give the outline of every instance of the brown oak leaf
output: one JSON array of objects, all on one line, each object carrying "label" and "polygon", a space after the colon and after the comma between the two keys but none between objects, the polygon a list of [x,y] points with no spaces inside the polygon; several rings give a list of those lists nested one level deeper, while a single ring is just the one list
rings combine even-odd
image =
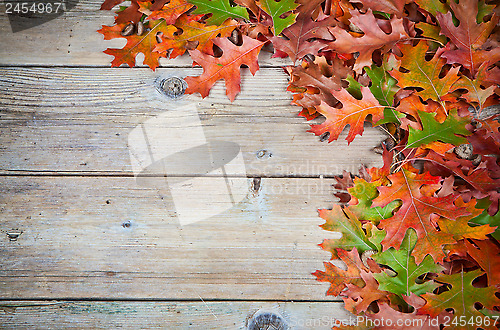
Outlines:
[{"label": "brown oak leaf", "polygon": [[[393,18],[387,21],[379,20],[374,16],[370,8],[365,14],[361,14],[358,10],[351,10],[352,17],[349,21],[363,31],[364,35],[360,37],[355,37],[345,30],[339,27],[330,28],[330,31],[334,36],[336,40],[328,44],[330,49],[340,53],[360,53],[354,66],[354,70],[359,73],[362,71],[363,67],[372,65],[372,55],[375,50],[379,49],[383,52],[388,52],[397,43],[406,40],[410,38],[404,27],[403,19]],[[383,27],[390,23],[390,33],[384,31]]]}]

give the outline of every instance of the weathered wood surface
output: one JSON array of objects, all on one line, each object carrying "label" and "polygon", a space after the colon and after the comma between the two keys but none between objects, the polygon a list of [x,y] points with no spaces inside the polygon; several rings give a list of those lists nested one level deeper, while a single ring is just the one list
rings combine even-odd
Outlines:
[{"label": "weathered wood surface", "polygon": [[[297,116],[298,107],[290,105],[290,95],[286,93],[286,77],[280,68],[261,69],[254,78],[247,71],[242,84],[242,92],[234,103],[230,104],[224,93],[224,84],[217,84],[208,99],[190,95],[176,101],[169,99],[158,90],[159,81],[173,75],[184,76],[195,73],[195,69],[160,69],[153,73],[150,69],[45,68],[0,68],[0,92],[2,96],[0,119],[2,156],[0,160],[1,173],[46,171],[121,173],[131,173],[128,144],[128,135],[133,128],[149,119],[166,112],[174,112],[183,104],[195,104],[207,140],[227,140],[239,144],[246,164],[246,175],[257,176],[330,176],[346,170],[356,172],[361,164],[368,166],[379,165],[381,157],[371,150],[385,137],[378,129],[367,128],[365,133],[348,146],[344,134],[334,143],[320,142],[320,138],[306,132],[310,124],[303,118]],[[186,138],[185,143],[189,146],[190,140]]]},{"label": "weathered wood surface", "polygon": [[0,302],[0,318],[5,328],[20,329],[118,329],[204,329],[231,330],[246,329],[251,322],[253,316],[268,312],[277,315],[293,330],[308,329],[323,330],[330,329],[336,321],[333,315],[340,321],[348,321],[349,317],[343,308],[342,303],[300,302],[213,302],[209,301],[185,302],[81,302],[56,301],[52,302],[28,301],[20,302],[14,301]]},{"label": "weathered wood surface", "polygon": [[[317,226],[324,221],[316,216],[316,208],[331,206],[333,179],[262,178],[259,188],[251,184],[246,198],[239,204],[215,217],[185,226],[179,226],[168,187],[150,188],[137,185],[134,178],[108,177],[8,177],[0,177],[0,209],[2,214],[0,247],[2,251],[0,286],[0,298],[136,298],[197,299],[199,295],[205,299],[333,300],[325,295],[328,284],[316,282],[310,272],[322,268],[322,262],[330,257],[316,245],[324,239],[340,237],[334,233],[325,232]],[[222,194],[215,187],[206,195]],[[22,233],[14,240],[8,239],[13,233]]]},{"label": "weathered wood surface", "polygon": [[[98,11],[101,1],[80,1],[76,8],[53,21],[26,31],[12,33],[6,15],[0,14],[0,298],[0,328],[88,328],[245,329],[249,318],[260,308],[279,312],[293,329],[329,329],[332,324],[317,321],[348,318],[339,299],[325,296],[328,285],[314,280],[312,273],[330,256],[316,245],[324,239],[340,236],[320,229],[316,209],[330,207],[334,201],[331,176],[347,170],[356,172],[360,165],[379,166],[381,158],[371,151],[385,137],[379,130],[369,128],[348,147],[343,135],[339,141],[329,144],[307,132],[309,123],[297,116],[299,108],[290,105],[290,94],[286,93],[287,78],[281,67],[290,61],[270,58],[272,52],[264,52],[259,59],[261,70],[253,77],[247,71],[243,74],[242,91],[233,104],[227,100],[223,83],[216,84],[208,98],[185,96],[176,101],[168,100],[158,89],[160,80],[173,76],[183,77],[201,72],[201,68],[192,68],[189,57],[160,61],[161,67],[154,72],[146,68],[110,68],[111,57],[102,53],[103,49],[123,46],[125,39],[106,41],[95,30],[113,23],[113,12]],[[186,226],[180,226],[168,186],[145,187],[137,184],[130,162],[128,136],[134,128],[152,118],[176,109],[183,104],[195,104],[206,139],[230,140],[240,146],[246,170],[235,174],[241,177],[249,176],[248,196],[236,206],[214,217]],[[216,196],[222,192],[214,187],[205,194]],[[143,299],[162,301],[126,301]]]},{"label": "weathered wood surface", "polygon": [[[0,38],[0,65],[30,66],[34,65],[53,66],[109,66],[113,57],[101,52],[107,48],[119,48],[126,44],[126,40],[122,38],[105,41],[102,35],[96,31],[104,25],[112,25],[114,20],[112,11],[99,11],[100,4],[94,1],[81,1],[76,8],[66,13],[62,16],[41,26],[12,34],[7,15],[2,12],[0,14]],[[259,63],[261,67],[289,65],[291,61],[284,59],[271,59],[272,51],[263,51],[259,57]],[[182,56],[172,60],[164,58],[160,59],[160,66],[167,67],[192,67],[192,62],[189,57]],[[140,66],[144,55],[140,54],[138,65]]]}]

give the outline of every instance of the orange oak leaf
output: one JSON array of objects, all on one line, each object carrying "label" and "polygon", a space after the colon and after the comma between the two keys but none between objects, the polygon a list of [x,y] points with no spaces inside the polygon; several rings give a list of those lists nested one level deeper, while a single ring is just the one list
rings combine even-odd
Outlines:
[{"label": "orange oak leaf", "polygon": [[128,43],[121,49],[108,48],[103,52],[116,58],[111,63],[112,67],[117,67],[125,63],[131,67],[135,66],[136,61],[136,57],[139,53],[143,53],[145,57],[144,64],[148,65],[154,71],[159,65],[158,61],[162,54],[153,51],[158,43],[155,34],[167,31],[167,26],[164,20],[159,20],[155,21],[151,20],[146,22],[144,26],[148,29],[142,36],[134,35],[123,37],[120,33],[127,24],[125,23],[115,25],[111,27],[107,26],[103,26],[98,32],[104,35],[104,39],[107,40],[117,38],[126,38]]},{"label": "orange oak leaf", "polygon": [[430,113],[436,113],[435,120],[441,123],[446,119],[446,114],[443,108],[437,102],[430,100],[427,101],[427,104],[422,103],[421,99],[417,95],[413,94],[409,96],[404,98],[403,98],[397,108],[398,111],[404,113],[411,115],[415,121],[404,118],[400,119],[401,121],[401,128],[407,130],[409,126],[415,129],[421,130],[422,128],[421,122],[420,120],[419,111]]},{"label": "orange oak leaf", "polygon": [[[388,52],[397,43],[409,39],[410,37],[405,30],[402,19],[394,18],[388,21],[384,21],[376,19],[370,8],[365,15],[356,10],[351,10],[352,17],[349,21],[363,31],[364,35],[360,37],[355,37],[345,30],[339,27],[329,28],[336,40],[330,43],[328,48],[340,53],[360,53],[354,66],[354,70],[359,73],[362,71],[363,67],[372,65],[372,55],[375,50],[379,49],[383,52]],[[390,33],[385,32],[387,23],[390,25]]]},{"label": "orange oak leaf", "polygon": [[465,207],[470,214],[465,216],[459,217],[455,220],[444,218],[437,220],[440,230],[452,234],[456,241],[467,238],[482,240],[488,239],[486,235],[493,233],[497,227],[491,227],[490,225],[470,226],[469,221],[482,213],[483,210],[475,208],[477,202],[473,199],[467,203],[463,202],[463,200],[460,196],[455,202],[456,207]]},{"label": "orange oak leaf", "polygon": [[219,26],[206,25],[195,20],[190,16],[184,14],[177,19],[174,25],[169,25],[164,32],[161,38],[162,42],[155,47],[154,51],[166,57],[170,49],[171,51],[168,57],[173,58],[182,55],[188,50],[196,49],[206,54],[213,55],[213,44],[212,40],[217,37],[226,37],[230,36],[232,31],[237,27],[237,23],[233,20],[229,19]]},{"label": "orange oak leaf", "polygon": [[500,249],[497,244],[487,238],[486,240],[473,240],[473,244],[466,240],[464,242],[467,249],[467,253],[475,260],[482,270],[486,272],[488,279],[488,285],[500,285]]},{"label": "orange oak leaf", "polygon": [[371,114],[371,123],[375,124],[384,117],[384,106],[381,106],[378,101],[373,95],[368,87],[361,86],[361,93],[363,97],[361,100],[357,100],[344,89],[337,91],[331,90],[331,94],[343,104],[341,109],[334,108],[322,101],[320,105],[316,107],[317,111],[326,117],[326,121],[318,125],[311,125],[311,131],[317,135],[321,135],[327,132],[330,132],[329,142],[337,139],[346,125],[350,125],[350,129],[346,139],[350,143],[353,141],[356,135],[362,135],[364,128],[364,122],[367,116]]},{"label": "orange oak leaf", "polygon": [[243,35],[243,42],[241,46],[234,45],[228,38],[219,38],[213,39],[213,43],[222,49],[223,55],[217,58],[197,50],[191,50],[189,52],[194,62],[202,66],[204,70],[201,76],[195,77],[186,77],[186,81],[189,87],[185,90],[187,94],[200,93],[203,98],[208,96],[210,90],[217,80],[224,79],[226,87],[226,94],[232,102],[240,90],[240,65],[247,65],[252,73],[254,75],[259,68],[258,61],[258,55],[264,43]]},{"label": "orange oak leaf", "polygon": [[141,3],[139,11],[149,16],[146,19],[151,20],[164,19],[166,23],[170,25],[175,23],[178,18],[194,6],[185,0],[171,0],[169,2],[158,10],[154,10],[152,7],[158,3],[156,2],[152,4],[148,2]]},{"label": "orange oak leaf", "polygon": [[480,112],[484,109],[486,101],[494,92],[497,87],[498,86],[492,85],[487,88],[483,88],[482,86],[490,85],[487,81],[487,73],[486,69],[488,62],[486,62],[479,68],[475,79],[473,80],[464,75],[460,77],[460,79],[456,81],[452,87],[452,90],[462,89],[468,91],[460,96],[476,108],[476,112]]},{"label": "orange oak leaf", "polygon": [[490,34],[499,21],[499,17],[495,13],[489,22],[482,22],[478,24],[476,20],[478,13],[478,0],[460,0],[458,4],[454,1],[450,1],[449,4],[460,24],[455,27],[451,12],[444,13],[437,13],[436,17],[441,27],[441,33],[449,38],[457,48],[456,50],[448,50],[444,52],[442,56],[448,60],[448,63],[459,63],[463,65],[475,76],[476,71],[483,62],[487,60],[493,63],[500,60],[500,49],[497,47],[491,50],[482,49]]},{"label": "orange oak leaf", "polygon": [[458,74],[459,68],[453,68],[441,79],[440,75],[446,60],[440,57],[438,52],[431,61],[426,61],[425,57],[428,47],[425,42],[420,42],[414,47],[411,45],[403,44],[399,46],[403,56],[399,58],[401,67],[410,71],[404,73],[397,70],[393,70],[389,73],[398,81],[397,85],[401,87],[418,87],[424,89],[421,91],[416,91],[417,95],[421,96],[424,101],[430,99],[440,102],[443,96],[450,92],[452,85],[459,79]]},{"label": "orange oak leaf", "polygon": [[388,176],[392,185],[378,187],[379,196],[374,199],[372,205],[384,207],[395,200],[401,200],[402,205],[391,218],[381,220],[379,227],[387,231],[387,235],[382,242],[385,251],[390,247],[399,248],[408,228],[413,228],[417,233],[418,240],[413,253],[417,263],[420,263],[427,254],[431,255],[435,261],[441,261],[445,256],[441,248],[442,244],[450,244],[456,241],[451,234],[439,230],[430,215],[437,214],[448,219],[455,220],[459,217],[470,214],[466,208],[458,207],[453,203],[458,196],[452,195],[441,197],[434,197],[435,192],[440,188],[440,177],[435,177],[426,172],[422,174],[416,174],[404,168],[402,170]]},{"label": "orange oak leaf", "polygon": [[282,33],[287,39],[275,36],[270,39],[272,42],[275,49],[286,53],[294,63],[299,59],[303,58],[307,54],[317,55],[318,51],[327,46],[325,41],[330,41],[334,38],[328,30],[328,27],[334,26],[336,21],[333,16],[329,17],[319,21],[314,21],[309,17],[299,19],[292,25],[288,28],[284,29]]},{"label": "orange oak leaf", "polygon": [[316,276],[317,281],[325,282],[329,282],[330,286],[326,294],[328,295],[337,296],[346,288],[346,284],[350,283],[359,286],[365,285],[359,270],[368,270],[367,268],[362,262],[360,258],[359,253],[356,248],[348,252],[340,248],[336,250],[336,254],[341,261],[345,262],[346,270],[339,268],[331,263],[329,262],[324,262],[325,271],[318,270],[311,275]]},{"label": "orange oak leaf", "polygon": [[345,303],[345,309],[355,314],[366,311],[370,304],[375,301],[380,303],[389,302],[389,297],[391,293],[387,291],[378,290],[379,285],[373,276],[373,273],[360,270],[360,275],[365,284],[362,288],[358,286],[350,283],[346,285],[348,289],[342,292],[341,295]]}]

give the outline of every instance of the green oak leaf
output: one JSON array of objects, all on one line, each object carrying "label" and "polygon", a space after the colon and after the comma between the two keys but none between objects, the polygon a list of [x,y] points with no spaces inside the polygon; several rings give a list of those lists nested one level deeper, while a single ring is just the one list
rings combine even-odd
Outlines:
[{"label": "green oak leaf", "polygon": [[359,100],[362,99],[361,86],[362,86],[359,82],[355,80],[353,76],[347,76],[347,78],[345,79],[349,84],[347,88],[346,89],[353,97]]},{"label": "green oak leaf", "polygon": [[220,25],[229,18],[238,18],[247,20],[249,19],[248,12],[245,7],[237,6],[231,6],[228,0],[188,0],[188,2],[198,7],[192,12],[195,14],[211,14],[213,15],[206,20],[207,25]]},{"label": "green oak leaf", "polygon": [[297,15],[298,14],[291,14],[284,18],[279,17],[284,14],[297,8],[299,4],[294,2],[294,0],[282,0],[278,2],[274,0],[261,0],[256,3],[261,9],[271,16],[273,24],[272,29],[275,36],[279,35],[283,30],[293,24]]},{"label": "green oak leaf", "polygon": [[389,107],[384,109],[384,118],[376,124],[379,125],[391,122],[399,122],[399,118],[405,116],[392,108],[395,94],[400,88],[396,85],[398,81],[387,73],[397,67],[397,62],[393,55],[383,62],[382,66],[380,68],[374,64],[370,68],[366,67],[365,69],[372,83],[370,87],[369,87],[372,93],[381,105],[387,106]]},{"label": "green oak leaf", "polygon": [[341,248],[347,251],[351,251],[355,246],[360,253],[369,250],[377,250],[375,245],[371,243],[362,228],[361,223],[354,214],[350,212],[349,207],[344,209],[338,205],[334,205],[332,210],[323,209],[319,210],[320,217],[327,221],[320,226],[327,231],[340,232],[343,236],[339,239],[325,239],[320,246],[325,250],[331,252],[333,258],[337,258],[336,248]]},{"label": "green oak leaf", "polygon": [[352,196],[351,203],[349,209],[357,218],[364,220],[368,220],[377,225],[383,219],[391,217],[394,210],[401,205],[401,201],[396,200],[383,207],[372,207],[372,202],[379,194],[377,187],[381,185],[376,182],[368,182],[361,178],[354,178],[354,186],[348,189],[349,194]]},{"label": "green oak leaf", "polygon": [[385,272],[373,274],[375,278],[379,283],[379,290],[388,291],[397,294],[409,296],[412,292],[419,295],[432,291],[440,285],[433,281],[417,282],[418,277],[427,273],[440,273],[444,268],[434,262],[433,258],[428,254],[418,266],[415,261],[415,257],[411,255],[417,241],[417,233],[411,228],[407,230],[399,250],[392,247],[385,251],[373,255],[372,258],[380,264],[388,266],[397,273],[394,277],[390,276]]},{"label": "green oak leaf", "polygon": [[472,133],[464,127],[471,121],[466,118],[459,117],[456,110],[452,110],[444,122],[442,123],[437,122],[434,118],[435,114],[418,111],[420,119],[421,120],[423,129],[420,130],[409,127],[409,134],[407,148],[414,148],[436,141],[440,141],[446,143],[450,143],[455,145],[459,145],[467,143],[467,139],[459,135],[469,136]]},{"label": "green oak leaf", "polygon": [[374,245],[375,245],[377,251],[382,251],[382,247],[381,244],[382,240],[386,237],[386,232],[387,231],[378,229],[372,222],[366,222],[363,226],[366,232],[366,235],[369,241]]}]

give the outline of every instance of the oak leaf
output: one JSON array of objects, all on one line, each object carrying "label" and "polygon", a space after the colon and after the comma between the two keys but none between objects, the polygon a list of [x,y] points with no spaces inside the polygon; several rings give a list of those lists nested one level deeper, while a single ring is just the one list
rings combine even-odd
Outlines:
[{"label": "oak leaf", "polygon": [[[360,37],[355,37],[344,29],[338,26],[329,29],[334,36],[336,40],[328,44],[330,49],[340,53],[360,53],[354,66],[356,72],[360,73],[365,66],[371,66],[372,62],[372,55],[375,50],[379,49],[383,52],[388,52],[397,43],[411,38],[404,29],[403,19],[393,18],[387,21],[377,20],[373,14],[370,8],[364,15],[355,9],[350,12],[352,16],[349,21],[363,31],[364,35]],[[381,28],[382,22],[390,25],[391,32],[387,33]]]},{"label": "oak leaf", "polygon": [[420,97],[415,94],[411,94],[411,95],[402,99],[396,109],[400,112],[410,115],[412,119],[406,118],[401,119],[401,128],[405,130],[409,130],[408,126],[418,130],[422,130],[422,124],[420,120],[419,112],[425,112],[434,114],[434,120],[435,120],[441,123],[446,119],[447,115],[444,108],[437,102],[431,100],[427,100],[426,104],[422,103]]},{"label": "oak leaf", "polygon": [[377,187],[381,185],[381,181],[369,182],[361,178],[355,178],[353,186],[347,189],[351,197],[349,204],[349,211],[359,219],[370,221],[377,224],[383,219],[391,217],[393,210],[400,206],[400,201],[394,201],[383,207],[372,207],[372,202],[378,195]]},{"label": "oak leaf", "polygon": [[349,251],[355,248],[361,253],[368,250],[376,250],[376,246],[372,243],[369,240],[362,228],[359,219],[347,208],[343,209],[338,205],[334,205],[332,210],[321,209],[319,212],[320,217],[327,221],[320,226],[325,230],[342,233],[342,237],[339,239],[326,239],[320,245],[323,249],[332,253],[332,258],[337,258],[336,254],[338,247]]},{"label": "oak leaf", "polygon": [[398,81],[397,85],[403,88],[408,87],[419,87],[424,89],[415,93],[420,96],[424,101],[430,99],[440,102],[443,96],[450,92],[452,85],[459,79],[458,74],[459,68],[453,68],[441,79],[440,75],[446,60],[440,57],[438,52],[430,61],[426,61],[425,57],[428,47],[425,42],[420,42],[415,46],[404,44],[398,46],[403,54],[400,58],[400,67],[410,71],[404,73],[397,70],[393,70],[389,73]]},{"label": "oak leaf", "polygon": [[228,37],[237,26],[236,22],[230,19],[226,20],[221,26],[210,25],[206,25],[195,20],[190,16],[184,14],[177,19],[174,25],[169,25],[166,29],[161,37],[162,42],[155,47],[154,51],[159,53],[166,58],[169,50],[171,50],[168,57],[173,58],[182,55],[187,51],[194,48],[206,54],[213,55],[213,44],[212,40],[217,37]]},{"label": "oak leaf", "polygon": [[476,261],[483,271],[485,271],[488,278],[488,285],[492,286],[496,286],[500,284],[500,249],[497,244],[492,241],[488,239],[483,240],[473,240],[474,245],[466,240],[464,242],[467,249],[467,253]]},{"label": "oak leaf", "polygon": [[378,263],[389,267],[396,272],[396,276],[389,276],[385,271],[378,274],[374,274],[375,279],[379,282],[379,289],[391,292],[396,294],[409,296],[412,293],[419,295],[427,292],[431,292],[439,286],[432,281],[419,282],[419,277],[427,273],[440,273],[444,268],[435,263],[431,256],[427,255],[418,265],[415,261],[415,257],[412,255],[417,241],[417,236],[415,230],[409,229],[406,234],[398,250],[391,248],[373,255],[372,258]]},{"label": "oak leaf", "polygon": [[463,117],[459,117],[456,110],[452,110],[447,117],[444,122],[440,123],[436,120],[434,114],[420,111],[418,111],[418,116],[422,124],[422,129],[420,130],[409,127],[409,133],[407,145],[407,148],[415,148],[432,142],[439,141],[456,145],[456,146],[467,143],[467,139],[462,136],[472,135],[470,131],[466,129],[466,125],[470,123],[470,119]]},{"label": "oak leaf", "polygon": [[[495,296],[496,288],[493,286],[482,288],[475,287],[471,284],[475,279],[484,274],[480,269],[468,272],[462,271],[451,275],[441,274],[435,280],[450,286],[449,290],[439,294],[427,293],[422,296],[426,301],[426,304],[418,310],[418,314],[427,314],[434,318],[446,309],[454,309],[454,315],[463,316],[467,320],[478,317],[484,318],[484,315],[476,307],[476,303],[480,303],[485,309],[490,309],[500,304],[500,299]],[[496,329],[496,327],[487,327],[484,329]],[[476,329],[476,326],[472,326],[471,329]]]},{"label": "oak leaf", "polygon": [[433,194],[441,187],[439,177],[432,176],[428,173],[416,174],[404,168],[402,170],[388,176],[392,185],[378,187],[379,196],[373,200],[373,206],[383,207],[395,200],[400,200],[402,205],[391,218],[381,220],[379,227],[387,231],[387,235],[382,244],[385,250],[390,247],[399,248],[408,228],[412,228],[416,231],[418,239],[417,245],[413,253],[417,263],[421,262],[428,253],[438,262],[443,260],[444,254],[440,247],[444,244],[450,244],[455,242],[451,234],[439,231],[430,215],[437,214],[446,218],[452,219],[469,214],[467,209],[458,207],[453,203],[457,196],[453,195],[442,197],[437,197]]},{"label": "oak leaf", "polygon": [[418,315],[416,311],[409,313],[403,313],[392,308],[386,303],[378,303],[379,313],[366,313],[365,322],[360,323],[365,325],[362,330],[369,329],[369,325],[377,324],[381,325],[376,327],[377,330],[440,330],[439,326],[431,326],[429,315]]},{"label": "oak leaf", "polygon": [[339,248],[334,254],[345,264],[346,270],[340,268],[329,262],[324,262],[325,271],[318,270],[311,275],[316,276],[317,281],[325,282],[329,282],[330,286],[326,294],[328,295],[337,296],[346,288],[346,284],[353,284],[359,286],[365,285],[361,277],[360,270],[368,270],[361,260],[358,252],[356,248],[350,251],[346,251]]},{"label": "oak leaf", "polygon": [[295,21],[297,14],[292,13],[287,16],[283,18],[281,17],[288,12],[290,12],[297,8],[299,4],[294,2],[294,0],[282,0],[278,1],[274,0],[259,0],[257,3],[258,6],[271,17],[272,23],[272,31],[275,36],[277,36],[286,28],[292,25]]},{"label": "oak leaf", "polygon": [[460,0],[458,4],[454,1],[450,1],[449,4],[460,24],[456,27],[453,22],[452,13],[448,11],[446,14],[438,13],[436,17],[441,27],[441,33],[449,38],[458,49],[445,51],[442,56],[446,58],[448,63],[460,63],[470,71],[475,77],[476,71],[483,62],[487,60],[493,63],[500,60],[500,49],[497,48],[489,51],[483,48],[484,45],[490,34],[499,21],[499,17],[494,14],[489,22],[485,22],[477,23],[478,9],[478,0]]},{"label": "oak leaf", "polygon": [[164,19],[167,24],[175,24],[176,20],[183,14],[192,8],[194,6],[185,0],[171,0],[169,2],[158,10],[153,10],[153,5],[156,5],[157,3],[152,4],[148,2],[141,3],[139,11],[147,15],[148,15],[147,20],[153,20]]},{"label": "oak leaf", "polygon": [[331,16],[327,18],[319,21],[313,21],[310,17],[299,19],[292,25],[288,28],[284,29],[282,33],[287,39],[275,36],[270,39],[272,42],[275,49],[286,53],[294,63],[299,59],[303,58],[307,54],[317,55],[319,50],[327,46],[324,40],[329,41],[333,40],[333,36],[329,32],[327,27],[335,25],[335,19]]},{"label": "oak leaf", "polygon": [[352,74],[352,70],[345,66],[342,60],[335,58],[331,61],[331,64],[327,62],[326,58],[318,55],[313,62],[303,61],[300,66],[286,67],[291,78],[289,84],[288,90],[297,92],[302,89],[300,96],[294,96],[294,100],[292,103],[296,104],[305,108],[313,108],[313,113],[317,113],[315,108],[323,99],[329,106],[335,106],[338,102],[331,93],[331,90],[340,90],[342,87],[342,79],[345,79],[348,75]]},{"label": "oak leaf", "polygon": [[121,35],[121,32],[127,24],[125,23],[115,25],[111,27],[107,26],[103,26],[98,32],[104,35],[104,39],[107,40],[117,38],[126,38],[128,43],[121,49],[108,48],[103,52],[115,57],[111,63],[112,67],[117,67],[125,63],[131,67],[135,66],[136,61],[136,57],[139,53],[143,53],[145,57],[144,64],[148,65],[151,69],[155,70],[159,65],[158,61],[161,56],[159,53],[153,51],[158,43],[156,37],[157,33],[167,33],[167,25],[164,20],[150,20],[145,23],[145,27],[148,29],[142,36],[132,35],[125,37]]},{"label": "oak leaf", "polygon": [[448,5],[438,0],[415,0],[415,4],[416,2],[420,8],[431,14],[435,17],[436,17],[438,13],[445,13],[449,11],[448,6]]},{"label": "oak leaf", "polygon": [[360,270],[360,275],[365,284],[362,288],[358,286],[350,283],[346,285],[348,289],[342,292],[341,291],[345,305],[345,309],[355,314],[366,311],[369,306],[372,302],[377,301],[378,303],[389,302],[389,297],[391,293],[387,291],[380,290],[379,285],[375,279],[373,272],[367,272],[364,270]]},{"label": "oak leaf", "polygon": [[201,76],[195,77],[186,77],[185,80],[189,87],[185,91],[187,94],[200,93],[203,98],[208,96],[210,90],[217,80],[224,79],[226,87],[226,94],[232,102],[240,90],[241,75],[240,74],[240,65],[247,65],[252,73],[254,75],[259,68],[258,61],[258,55],[264,43],[243,35],[243,42],[241,46],[234,45],[228,38],[217,38],[213,39],[213,43],[224,51],[222,57],[216,57],[203,53],[198,50],[190,50],[189,52],[194,62],[202,66],[204,70]]},{"label": "oak leaf", "polygon": [[311,132],[319,135],[330,132],[329,140],[330,142],[337,139],[346,125],[350,125],[350,129],[346,139],[350,143],[353,141],[356,135],[362,135],[364,128],[364,122],[367,116],[371,114],[371,122],[373,125],[383,118],[384,108],[373,95],[368,87],[361,86],[361,93],[363,97],[360,101],[356,99],[344,89],[337,91],[331,91],[332,95],[343,104],[342,109],[333,108],[323,101],[316,108],[317,111],[326,117],[325,123],[317,125],[311,125]]},{"label": "oak leaf", "polygon": [[232,7],[229,0],[187,0],[192,4],[196,6],[196,8],[193,12],[193,14],[212,14],[212,16],[206,19],[206,23],[212,25],[220,25],[229,18],[235,18],[239,19],[248,20],[249,18],[247,10],[243,7],[239,6]]},{"label": "oak leaf", "polygon": [[364,8],[382,12],[389,14],[394,14],[399,17],[402,17],[404,12],[404,7],[406,3],[413,2],[409,0],[356,0],[351,2],[362,3]]},{"label": "oak leaf", "polygon": [[[452,90],[461,89],[467,90],[467,93],[461,95],[468,103],[473,104],[476,109],[476,113],[480,113],[484,108],[487,100],[494,92],[497,86],[491,84],[487,82],[487,72],[486,67],[488,63],[484,63],[478,70],[477,74],[475,79],[473,80],[466,76],[462,75],[459,80],[456,81],[452,87]],[[486,88],[482,88],[486,85],[492,85]],[[477,104],[477,107],[474,105]]]}]

